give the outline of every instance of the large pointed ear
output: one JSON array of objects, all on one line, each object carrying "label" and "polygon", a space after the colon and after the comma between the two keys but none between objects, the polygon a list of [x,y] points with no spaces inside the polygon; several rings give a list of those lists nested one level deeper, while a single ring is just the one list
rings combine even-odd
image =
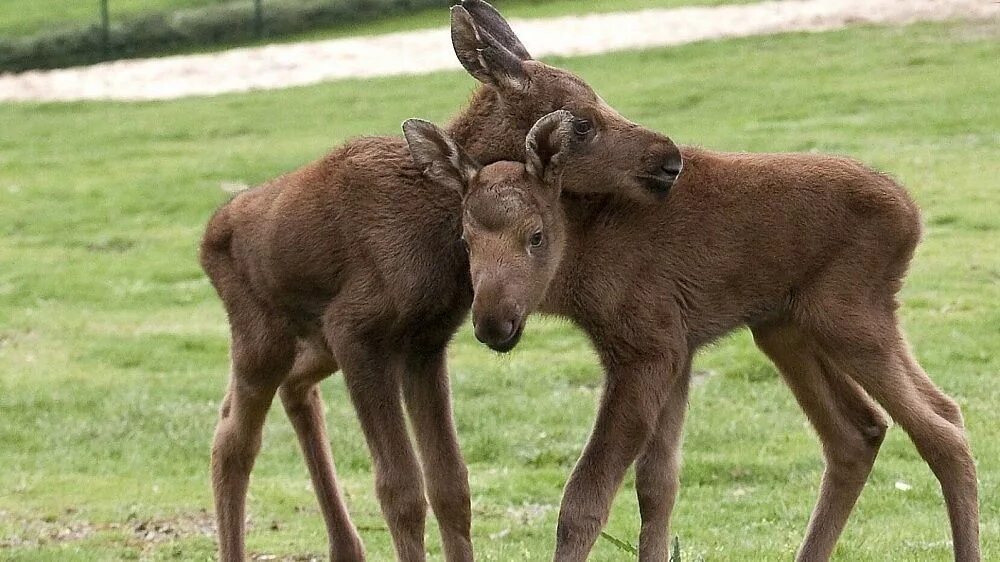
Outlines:
[{"label": "large pointed ear", "polygon": [[503,89],[518,91],[526,91],[530,80],[522,62],[530,57],[524,58],[514,51],[520,51],[524,56],[528,53],[510,31],[516,45],[506,46],[504,42],[493,35],[485,28],[480,26],[471,13],[464,6],[454,6],[451,11],[451,31],[453,46],[457,57],[465,69],[479,81]]},{"label": "large pointed ear", "polygon": [[550,183],[559,173],[561,163],[569,154],[573,140],[573,124],[576,118],[571,112],[564,110],[558,110],[544,116],[536,122],[529,132],[526,138],[526,159],[525,166],[527,171],[545,183]]},{"label": "large pointed ear", "polygon": [[472,17],[477,27],[486,32],[504,47],[523,61],[532,59],[528,51],[503,17],[492,5],[482,0],[463,0],[461,5]]},{"label": "large pointed ear", "polygon": [[408,119],[403,123],[402,128],[414,162],[427,179],[450,186],[463,195],[467,192],[470,182],[482,167],[474,160],[446,133],[430,122],[418,119]]}]

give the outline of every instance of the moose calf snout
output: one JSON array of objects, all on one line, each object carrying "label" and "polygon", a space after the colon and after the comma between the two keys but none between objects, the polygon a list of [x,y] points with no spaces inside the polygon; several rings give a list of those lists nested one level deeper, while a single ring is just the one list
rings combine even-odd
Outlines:
[{"label": "moose calf snout", "polygon": [[473,317],[474,332],[477,340],[496,351],[503,352],[510,351],[518,342],[523,326],[523,317],[517,307],[512,304],[508,304],[495,310],[481,312],[474,310]]},{"label": "moose calf snout", "polygon": [[659,194],[664,195],[668,192],[680,176],[683,166],[683,159],[679,149],[672,141],[667,141],[657,155],[659,163],[658,168],[651,172],[649,176],[649,186],[652,191]]},{"label": "moose calf snout", "polygon": [[683,167],[683,161],[679,151],[675,148],[662,165],[660,169],[661,174],[672,182],[676,180],[679,176]]},{"label": "moose calf snout", "polygon": [[480,342],[488,345],[504,343],[512,337],[516,330],[516,323],[514,319],[507,319],[496,317],[487,317],[475,323],[475,335]]}]

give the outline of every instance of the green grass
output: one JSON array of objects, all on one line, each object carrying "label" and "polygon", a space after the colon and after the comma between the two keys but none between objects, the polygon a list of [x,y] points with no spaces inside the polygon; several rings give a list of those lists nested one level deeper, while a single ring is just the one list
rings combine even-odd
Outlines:
[{"label": "green grass", "polygon": [[[56,10],[49,0],[23,6],[15,1],[0,6],[0,71],[21,72],[26,70],[86,65],[111,59],[174,55],[211,52],[234,47],[377,34],[442,26],[447,24],[446,0],[411,2],[400,0],[373,3],[368,0],[269,0],[263,3],[263,37],[254,31],[251,0],[187,0],[175,5],[164,4],[159,0],[146,4],[129,1],[112,2],[112,22],[107,49],[103,49],[95,4],[78,3],[68,10]],[[672,7],[690,4],[717,4],[746,2],[751,0],[655,0],[651,2],[598,0],[589,2],[570,0],[498,0],[507,17],[540,17],[652,7]]]},{"label": "green grass", "polygon": [[[0,4],[0,36],[11,36],[26,35],[68,25],[86,25],[100,23],[100,0],[8,0]],[[113,20],[153,11],[170,11],[188,8],[193,8],[222,3],[226,0],[109,0],[109,15]]]},{"label": "green grass", "polygon": [[[61,27],[99,23],[99,4],[97,0],[8,0],[0,3],[0,37],[28,35]],[[592,0],[585,2],[574,0],[498,0],[495,4],[509,17],[544,17],[571,14],[635,10],[651,7],[674,7],[686,5],[714,5],[752,2],[748,0]],[[383,33],[447,25],[447,17],[441,8],[418,11],[413,14],[390,17],[362,24],[353,24],[286,37],[287,41],[334,37],[363,33]],[[165,12],[227,3],[231,0],[109,0],[110,18],[115,21],[149,12]]]},{"label": "green grass", "polygon": [[[673,8],[687,6],[711,6],[729,4],[751,3],[757,0],[590,0],[583,2],[576,0],[498,0],[492,3],[508,18],[539,18],[598,13],[638,10],[652,8]],[[362,34],[380,34],[417,29],[439,27],[447,24],[447,20],[438,9],[427,9],[411,14],[396,16],[365,23],[314,31],[283,38],[282,41],[295,41],[313,39],[323,39]]]},{"label": "green grass", "polygon": [[[26,560],[211,559],[214,541],[200,532],[209,522],[208,446],[227,373],[227,330],[221,306],[195,262],[198,239],[209,213],[226,198],[221,182],[259,182],[317,157],[340,141],[363,133],[397,133],[400,121],[413,115],[442,121],[464,102],[475,82],[462,73],[343,82],[290,90],[158,103],[7,104],[0,108],[0,510],[0,559]],[[904,290],[901,313],[919,359],[940,385],[963,405],[980,472],[985,560],[1000,558],[1000,355],[1000,255],[997,251],[1000,157],[997,29],[959,24],[785,35],[555,61],[580,73],[625,114],[682,142],[734,150],[816,150],[854,155],[900,177],[923,207],[927,230]],[[475,342],[466,327],[456,338],[450,360],[458,426],[472,480],[475,544],[481,560],[539,560],[551,555],[560,490],[589,432],[602,378],[584,336],[563,321],[534,319],[517,351],[501,359]],[[685,560],[789,560],[807,522],[822,466],[818,445],[792,398],[743,331],[701,354],[695,368],[712,374],[692,391],[680,498],[673,519]],[[839,561],[949,560],[947,521],[938,485],[901,430],[893,428],[837,551]],[[324,554],[326,538],[293,433],[279,408],[270,418],[251,488],[249,550],[280,555]],[[391,560],[391,545],[375,501],[368,454],[339,377],[324,384],[332,443],[348,502],[373,560]],[[616,501],[607,532],[633,544],[640,525],[631,476]],[[627,560],[624,550],[602,539],[592,560]],[[176,531],[150,543],[139,530],[166,524]],[[428,525],[428,546],[434,560],[442,557],[435,525]],[[905,493],[894,488],[898,480],[913,486]]]}]

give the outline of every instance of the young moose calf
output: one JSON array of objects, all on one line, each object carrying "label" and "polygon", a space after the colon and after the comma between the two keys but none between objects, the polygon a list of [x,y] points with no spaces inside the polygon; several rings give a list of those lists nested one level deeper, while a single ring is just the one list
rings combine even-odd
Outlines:
[{"label": "young moose calf", "polygon": [[[325,521],[333,560],[363,560],[363,548],[338,491],[317,382],[341,369],[372,455],[378,497],[400,561],[424,560],[425,489],[439,524],[446,559],[471,560],[469,488],[452,420],[445,357],[447,343],[467,313],[472,298],[467,257],[461,245],[461,201],[457,190],[439,190],[435,178],[440,170],[415,167],[402,138],[361,138],[294,172],[238,195],[211,218],[202,245],[201,262],[226,307],[232,334],[232,372],[212,445],[212,477],[219,537],[219,558],[226,562],[243,561],[245,504],[250,473],[260,445],[262,426],[276,392],[296,431]],[[633,124],[606,105],[580,77],[532,59],[502,17],[484,1],[466,0],[451,11],[454,51],[466,69],[484,84],[448,130],[480,161],[522,159],[525,135],[538,118],[559,107],[590,111],[598,118],[602,138],[589,159],[598,172],[573,188],[592,191],[613,190],[645,198],[669,188],[680,169],[680,152],[668,138]],[[404,402],[423,462],[419,462],[407,434]]]},{"label": "young moose calf", "polygon": [[868,476],[888,425],[878,403],[906,430],[940,482],[948,508],[957,561],[979,561],[977,481],[958,406],[934,385],[910,353],[895,316],[896,297],[920,234],[919,211],[902,186],[852,160],[819,155],[718,153],[683,147],[683,170],[665,205],[646,205],[608,196],[574,196],[560,191],[590,178],[595,137],[590,113],[557,111],[540,120],[527,135],[527,163],[498,162],[481,169],[468,155],[437,150],[451,144],[430,124],[410,121],[406,126],[414,159],[421,165],[450,166],[464,196],[463,222],[474,291],[473,315],[476,337],[499,352],[516,346],[529,313],[536,310],[570,317],[590,335],[606,370],[606,385],[593,433],[565,489],[559,517],[556,561],[584,561],[607,518],[610,504],[629,465],[636,461],[636,485],[642,522],[639,546],[641,561],[668,560],[668,520],[678,488],[679,446],[694,351],[739,326],[748,325],[758,346],[776,365],[822,440],[826,471],[798,561],[828,559]]}]

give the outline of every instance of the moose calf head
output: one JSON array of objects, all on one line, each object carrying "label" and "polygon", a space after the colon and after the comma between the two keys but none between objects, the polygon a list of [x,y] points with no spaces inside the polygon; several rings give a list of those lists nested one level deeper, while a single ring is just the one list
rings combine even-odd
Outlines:
[{"label": "moose calf head", "polygon": [[[596,135],[589,118],[563,109],[542,117],[532,128],[526,139],[526,163],[503,161],[482,167],[445,133],[429,122],[412,119],[405,122],[403,128],[415,163],[429,180],[458,191],[463,197],[463,237],[469,252],[471,277],[475,296],[472,308],[476,337],[496,351],[507,352],[518,343],[528,314],[540,305],[561,261],[566,242],[565,219],[559,199],[562,189],[584,192],[627,190],[636,179],[648,174],[641,163],[617,154],[615,147],[626,133],[611,131]],[[677,174],[681,168],[680,152],[667,138],[677,162]]]},{"label": "moose calf head", "polygon": [[[505,122],[501,126],[525,131],[542,116],[559,109],[571,111],[576,118],[572,126],[574,134],[591,141],[584,148],[592,152],[590,160],[603,163],[587,170],[590,182],[566,181],[567,188],[579,192],[614,192],[640,200],[665,195],[680,173],[681,161],[679,151],[669,138],[631,122],[606,103],[584,80],[572,73],[532,59],[525,47],[501,15],[489,4],[481,0],[465,0],[452,9],[451,33],[455,53],[466,70],[479,81],[493,89],[504,108]],[[482,135],[488,141],[489,131]]]}]

